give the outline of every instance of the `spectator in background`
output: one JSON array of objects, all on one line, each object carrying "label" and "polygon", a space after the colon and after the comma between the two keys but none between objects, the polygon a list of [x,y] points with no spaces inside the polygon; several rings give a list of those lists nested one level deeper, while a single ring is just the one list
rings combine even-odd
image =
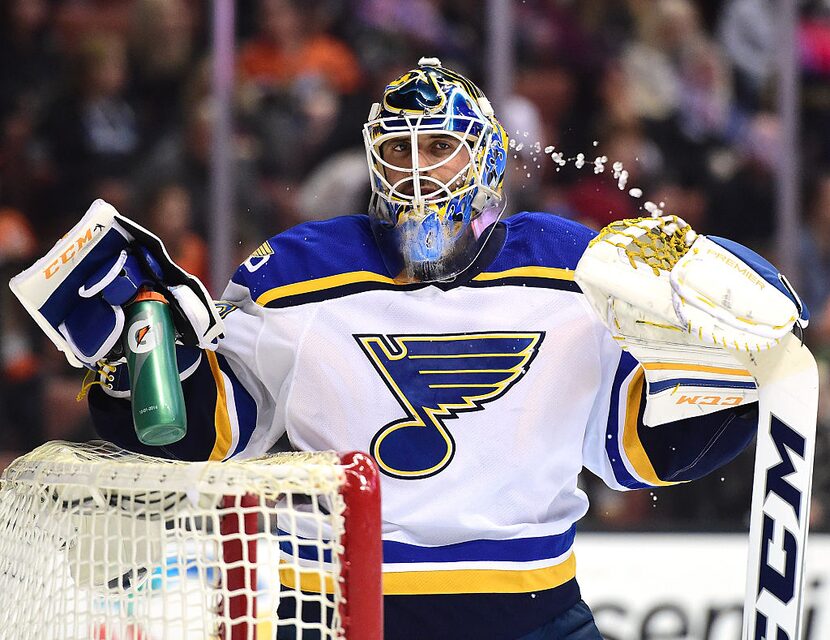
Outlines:
[{"label": "spectator in background", "polygon": [[[568,116],[572,113],[577,90],[577,83],[573,72],[567,67],[557,62],[551,62],[544,64],[534,65],[518,72],[516,80],[516,94],[532,102],[538,113],[541,134],[543,139],[562,147],[570,146],[568,142],[563,140],[563,136],[574,137],[572,132],[566,132]],[[510,136],[516,136],[515,132],[510,131]],[[524,134],[525,128],[519,134]]]},{"label": "spectator in background", "polygon": [[126,44],[123,37],[109,33],[89,37],[81,43],[75,61],[76,72],[75,81],[66,93],[52,104],[41,134],[49,155],[55,181],[50,203],[59,218],[57,227],[41,230],[47,237],[58,236],[73,224],[79,211],[84,211],[92,200],[101,195],[96,187],[103,181],[107,182],[109,192],[121,201],[128,202],[128,175],[142,150],[143,126],[135,106],[127,97],[128,75]]},{"label": "spectator in background", "polygon": [[265,93],[282,91],[288,92],[295,83],[305,77],[313,76],[321,78],[337,93],[346,94],[356,91],[362,78],[357,61],[348,45],[328,34],[316,32],[310,14],[314,11],[309,3],[296,0],[259,0],[259,31],[252,39],[242,44],[239,54],[239,70],[241,83]]},{"label": "spectator in background", "polygon": [[[40,366],[38,350],[42,337],[8,287],[4,286],[0,290],[0,413],[3,417],[3,439],[2,448],[25,452],[42,443],[44,438],[43,407],[43,373]],[[0,207],[0,276],[5,282],[28,265],[38,254],[38,244],[32,229],[21,212],[10,207]]]},{"label": "spectator in background", "polygon": [[45,0],[0,0],[0,94],[0,191],[2,202],[25,212],[37,210],[40,197],[49,178],[48,168],[42,160],[35,137],[35,132],[46,108],[52,101],[59,85],[62,60],[56,48],[49,9]]},{"label": "spectator in background", "polygon": [[[635,217],[648,214],[641,209],[641,204],[627,193],[632,186],[641,189],[652,177],[649,172],[658,170],[662,161],[659,152],[638,126],[614,129],[601,136],[594,155],[603,156],[608,160],[601,165],[605,168],[601,173],[594,173],[593,156],[586,156],[586,164],[566,192],[566,199],[570,207],[580,215],[579,221],[593,228],[598,229],[622,217]],[[614,163],[620,163],[618,172],[614,167]],[[627,172],[627,178],[623,179],[622,170]]]},{"label": "spectator in background", "polygon": [[[300,206],[297,200],[301,183],[313,168],[340,151],[360,146],[360,127],[365,117],[365,103],[357,96],[364,80],[360,65],[350,46],[324,30],[328,23],[318,15],[318,5],[291,0],[259,0],[257,31],[239,47],[239,100],[247,126],[256,142],[258,170],[262,178],[258,187],[273,215],[264,228],[269,235],[300,220]],[[315,215],[322,217],[330,215],[326,203],[320,202]]]},{"label": "spectator in background", "polygon": [[638,37],[630,41],[623,51],[621,60],[632,105],[638,117],[650,123],[662,124],[670,120],[679,106],[680,81],[678,64],[682,49],[692,40],[698,38],[699,28],[697,16],[694,6],[686,0],[658,0],[648,4],[636,15]]},{"label": "spectator in background", "polygon": [[157,234],[164,244],[174,262],[204,283],[209,282],[209,274],[207,260],[207,247],[203,238],[192,229],[192,212],[190,195],[185,187],[176,183],[168,183],[161,186],[153,193],[146,208],[147,227]]},{"label": "spectator in background", "polygon": [[726,138],[732,115],[732,95],[729,72],[722,54],[714,42],[707,38],[691,40],[683,52],[679,70],[679,81],[678,123],[680,132],[691,143],[704,144],[708,142],[721,142]]},{"label": "spectator in background", "polygon": [[370,196],[370,191],[365,184],[366,170],[366,151],[357,147],[336,153],[313,169],[298,188],[298,198],[296,204],[298,219],[304,221],[327,218],[340,215],[344,212],[355,213],[365,212]]},{"label": "spectator in background", "polygon": [[799,36],[802,70],[802,82],[801,91],[803,107],[802,137],[804,164],[808,166],[819,165],[823,167],[830,165],[830,7],[821,2],[813,2],[811,9],[802,20]]},{"label": "spectator in background", "polygon": [[515,94],[507,97],[500,109],[502,123],[511,141],[508,152],[505,187],[506,197],[512,211],[532,210],[538,201],[544,175],[550,170],[550,159],[542,152],[548,145],[549,135],[543,124],[539,111],[534,101],[523,95]]},{"label": "spectator in background", "polygon": [[0,7],[0,84],[3,90],[0,94],[0,118],[5,118],[10,112],[22,109],[37,114],[52,96],[56,87],[60,65],[60,59],[55,48],[48,7],[46,0],[1,0]]},{"label": "spectator in background", "polygon": [[[136,164],[131,178],[135,203],[151,202],[159,186],[174,182],[187,192],[190,203],[193,230],[203,237],[207,236],[210,207],[210,169],[213,111],[209,99],[203,97],[188,105],[183,129],[161,139]],[[235,211],[233,215],[239,226],[240,240],[259,237],[267,232],[271,234],[280,221],[264,205],[255,165],[255,158],[244,135],[235,133],[232,150],[234,162],[235,196]],[[191,95],[198,96],[201,91],[194,89]]]},{"label": "spectator in background", "polygon": [[129,36],[132,77],[131,92],[144,118],[153,123],[150,144],[181,127],[183,122],[185,94],[190,74],[196,69],[201,49],[197,36],[198,21],[195,15],[200,5],[181,0],[137,0],[133,8]]},{"label": "spectator in background", "polygon": [[660,175],[651,185],[649,189],[649,197],[654,203],[665,203],[665,213],[677,215],[685,220],[695,229],[705,229],[709,226],[707,218],[708,204],[707,192],[698,183],[678,180],[668,175]]},{"label": "spectator in background", "polygon": [[393,0],[356,0],[354,13],[359,28],[353,31],[355,45],[361,52],[362,57],[373,69],[382,64],[391,51],[409,50],[411,58],[427,52],[444,60],[453,62],[460,72],[480,71],[483,65],[478,55],[477,45],[478,35],[484,31],[482,7],[474,0],[411,0],[404,2]]},{"label": "spectator in background", "polygon": [[697,7],[687,0],[660,0],[654,3],[644,3],[638,15],[640,37],[631,41],[624,51],[621,62],[629,101],[647,136],[658,145],[666,161],[665,168],[684,181],[707,181],[709,171],[709,155],[728,136],[732,114],[730,76],[716,43],[703,29]]},{"label": "spectator in background", "polygon": [[62,52],[70,56],[75,54],[80,46],[91,37],[104,33],[126,37],[130,23],[131,15],[135,0],[60,0],[56,2],[52,1],[54,15],[55,33]]},{"label": "spectator in background", "polygon": [[808,200],[805,204],[806,218],[801,238],[799,266],[802,276],[799,288],[805,303],[814,315],[812,326],[817,346],[825,348],[830,347],[830,173],[826,170],[816,178],[810,188]]},{"label": "spectator in background", "polygon": [[775,64],[776,36],[775,13],[777,3],[773,0],[727,0],[721,12],[718,27],[718,39],[731,63],[735,94],[737,105],[743,112],[752,113],[764,106],[764,95],[769,87]]},{"label": "spectator in background", "polygon": [[777,116],[771,113],[760,113],[752,118],[738,140],[736,164],[730,169],[726,178],[715,183],[710,190],[707,232],[732,239],[760,252],[771,260],[775,260],[774,247],[772,241],[775,230],[775,173],[780,136],[780,122]]}]

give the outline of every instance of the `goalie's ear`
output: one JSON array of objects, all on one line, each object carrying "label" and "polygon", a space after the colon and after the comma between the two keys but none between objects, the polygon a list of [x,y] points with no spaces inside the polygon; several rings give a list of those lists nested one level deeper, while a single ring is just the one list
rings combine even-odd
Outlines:
[{"label": "goalie's ear", "polygon": [[737,257],[768,283],[789,298],[797,308],[799,318],[796,322],[800,328],[804,328],[808,325],[810,315],[808,309],[784,275],[770,262],[752,250],[734,241],[716,236],[707,235],[706,237],[711,241]]}]

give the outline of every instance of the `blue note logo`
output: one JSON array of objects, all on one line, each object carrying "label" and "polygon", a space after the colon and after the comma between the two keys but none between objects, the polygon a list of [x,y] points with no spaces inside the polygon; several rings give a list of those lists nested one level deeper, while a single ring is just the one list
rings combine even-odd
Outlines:
[{"label": "blue note logo", "polygon": [[357,342],[407,415],[384,426],[373,438],[370,451],[384,474],[401,479],[425,478],[437,474],[449,465],[455,453],[455,441],[445,423],[462,413],[482,410],[484,404],[500,398],[526,374],[544,338],[544,332],[489,332],[437,335],[354,335]]}]

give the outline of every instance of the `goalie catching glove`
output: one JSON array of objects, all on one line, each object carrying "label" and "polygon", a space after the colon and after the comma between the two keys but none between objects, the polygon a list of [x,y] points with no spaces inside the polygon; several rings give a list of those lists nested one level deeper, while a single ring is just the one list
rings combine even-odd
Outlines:
[{"label": "goalie catching glove", "polygon": [[118,347],[124,326],[124,306],[132,300],[140,288],[147,286],[163,294],[170,304],[177,334],[177,342],[213,350],[223,330],[222,322],[210,297],[200,281],[183,270],[173,262],[159,238],[139,225],[120,215],[111,205],[99,199],[94,202],[77,225],[34,265],[12,279],[10,286],[25,308],[73,366],[84,365],[93,369],[102,361],[120,359]]},{"label": "goalie catching glove", "polygon": [[617,221],[607,226],[592,240],[576,267],[575,278],[590,305],[624,350],[629,351],[642,365],[649,383],[649,399],[643,421],[651,426],[757,400],[757,392],[751,375],[741,363],[744,354],[773,348],[793,328],[803,329],[808,323],[808,312],[790,285],[775,267],[756,253],[732,241],[696,234],[684,220],[674,216]]}]

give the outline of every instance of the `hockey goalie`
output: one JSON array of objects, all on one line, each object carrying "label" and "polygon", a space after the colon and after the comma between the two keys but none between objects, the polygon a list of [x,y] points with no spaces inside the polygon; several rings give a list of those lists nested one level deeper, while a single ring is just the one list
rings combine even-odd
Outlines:
[{"label": "hockey goalie", "polygon": [[[258,456],[278,444],[299,450],[366,450],[382,470],[385,634],[389,639],[596,640],[601,637],[579,590],[573,546],[577,523],[589,506],[576,478],[584,467],[618,491],[690,482],[732,460],[759,434],[746,625],[748,638],[797,638],[816,387],[814,362],[798,339],[809,318],[796,293],[770,263],[738,244],[697,234],[677,216],[624,220],[597,233],[572,221],[544,213],[524,212],[502,218],[508,138],[483,93],[471,81],[430,58],[388,85],[363,129],[372,195],[368,213],[300,225],[263,243],[235,272],[220,301],[212,305],[199,282],[175,267],[156,238],[100,200],[50,254],[14,280],[13,290],[67,357],[97,373],[88,401],[99,435],[126,448],[186,460]],[[126,305],[144,285],[165,293],[173,308],[179,335],[178,360],[187,408],[188,430],[182,441],[161,448],[143,446],[136,438],[130,414],[130,382],[118,348]],[[299,604],[282,598],[279,615],[292,616]]]}]

